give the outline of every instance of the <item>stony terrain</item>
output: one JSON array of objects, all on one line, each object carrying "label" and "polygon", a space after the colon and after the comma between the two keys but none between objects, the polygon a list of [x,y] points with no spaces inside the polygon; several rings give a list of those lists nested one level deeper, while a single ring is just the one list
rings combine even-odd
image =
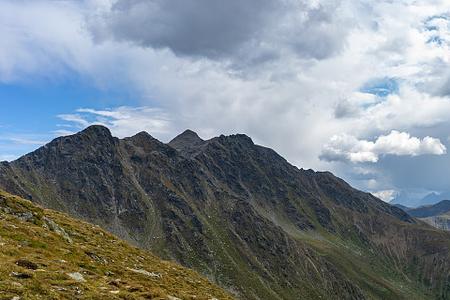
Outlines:
[{"label": "stony terrain", "polygon": [[450,295],[450,234],[433,228],[413,218],[402,210],[385,203],[371,195],[354,189],[342,180],[327,172],[298,169],[270,149],[256,145],[245,135],[220,136],[204,142],[193,131],[186,131],[168,144],[161,143],[145,132],[123,139],[114,138],[106,127],[93,126],[75,135],[60,138],[14,162],[0,164],[0,187],[47,207],[62,211],[96,224],[142,248],[149,249],[159,256],[195,269],[240,299],[448,299]]},{"label": "stony terrain", "polygon": [[96,226],[71,218],[66,215],[49,210],[45,210],[27,201],[0,191],[0,299],[11,300],[26,299],[164,299],[168,300],[185,299],[232,299],[225,292],[213,285],[193,271],[181,267],[172,263],[163,261],[152,255],[129,245]]},{"label": "stony terrain", "polygon": [[429,224],[430,225],[439,229],[450,231],[450,212],[442,214],[436,216],[432,216],[424,218],[421,218],[419,219]]}]

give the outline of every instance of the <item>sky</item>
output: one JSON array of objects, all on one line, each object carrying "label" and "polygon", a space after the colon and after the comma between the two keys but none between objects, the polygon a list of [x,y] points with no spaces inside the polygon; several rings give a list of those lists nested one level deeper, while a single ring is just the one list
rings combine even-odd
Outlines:
[{"label": "sky", "polygon": [[300,168],[331,171],[360,189],[371,192],[386,201],[401,197],[416,200],[430,193],[450,193],[450,54],[450,2],[446,0],[307,0],[46,0],[0,0],[0,160],[12,160],[43,145],[58,136],[72,134],[92,124],[106,124],[117,137],[129,136],[144,130],[165,143],[188,127],[205,139],[222,134],[245,133],[257,143],[272,148]]}]

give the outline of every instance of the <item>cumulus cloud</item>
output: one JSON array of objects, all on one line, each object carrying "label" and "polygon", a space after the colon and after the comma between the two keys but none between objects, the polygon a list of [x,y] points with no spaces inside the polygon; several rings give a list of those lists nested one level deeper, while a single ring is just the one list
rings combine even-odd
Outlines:
[{"label": "cumulus cloud", "polygon": [[381,155],[414,156],[429,154],[434,155],[442,155],[446,153],[446,148],[439,139],[433,138],[428,136],[422,139],[415,137],[411,137],[411,134],[405,132],[391,131],[388,135],[380,136],[374,141],[360,140],[355,137],[346,134],[336,135],[332,137],[329,143],[325,145],[321,155],[321,159],[329,161],[349,161],[353,163],[363,163],[367,162],[374,163],[378,161]]},{"label": "cumulus cloud", "polygon": [[397,192],[394,190],[381,190],[383,191],[373,192],[372,193],[373,195],[378,198],[386,202],[390,202],[391,201],[397,196]]}]

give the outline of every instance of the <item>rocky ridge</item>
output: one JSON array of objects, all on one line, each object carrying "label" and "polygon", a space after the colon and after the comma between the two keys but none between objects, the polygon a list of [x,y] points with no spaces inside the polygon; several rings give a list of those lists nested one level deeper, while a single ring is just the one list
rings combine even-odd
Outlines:
[{"label": "rocky ridge", "polygon": [[125,139],[114,138],[106,127],[93,126],[75,135],[58,138],[47,145],[13,162],[0,164],[0,187],[45,206],[62,211],[99,225],[142,248],[149,249],[161,257],[174,260],[185,266],[194,268],[238,297],[244,299],[405,299],[448,298],[450,259],[449,255],[450,235],[432,228],[415,219],[400,209],[385,203],[371,195],[354,189],[342,180],[330,173],[299,169],[291,165],[273,150],[256,145],[245,135],[220,136],[206,141],[191,131],[186,131],[168,144],[164,144],[144,132]]}]

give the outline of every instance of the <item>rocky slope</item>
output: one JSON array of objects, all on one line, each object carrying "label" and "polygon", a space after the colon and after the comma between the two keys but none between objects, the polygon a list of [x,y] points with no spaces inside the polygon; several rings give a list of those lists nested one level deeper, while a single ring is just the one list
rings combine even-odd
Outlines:
[{"label": "rocky slope", "polygon": [[192,271],[171,263],[163,261],[144,251],[132,247],[96,226],[73,219],[64,214],[49,210],[45,210],[27,201],[0,191],[0,299],[169,299],[232,299],[226,293]]},{"label": "rocky slope", "polygon": [[439,229],[450,231],[450,213],[446,213],[435,216],[433,216],[422,218],[419,219],[429,224],[430,225]]},{"label": "rocky slope", "polygon": [[122,140],[112,137],[108,129],[94,125],[75,135],[60,138],[14,162],[0,164],[0,186],[42,205],[68,213],[94,223],[145,249],[150,249],[161,257],[174,260],[186,266],[194,268],[238,297],[245,299],[422,299],[449,298],[450,235],[417,221],[400,209],[387,204],[369,194],[355,190],[342,180],[327,172],[315,172],[294,167],[272,150],[256,145],[245,135],[221,136],[204,142],[193,131],[186,131],[168,144],[162,143],[144,132]]}]

